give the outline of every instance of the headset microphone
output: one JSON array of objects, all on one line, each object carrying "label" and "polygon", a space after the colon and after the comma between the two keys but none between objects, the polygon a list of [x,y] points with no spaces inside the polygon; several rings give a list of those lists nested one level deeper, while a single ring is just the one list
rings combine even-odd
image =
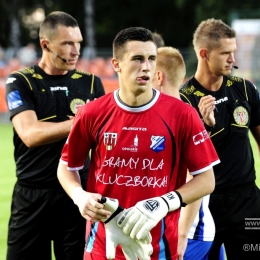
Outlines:
[{"label": "headset microphone", "polygon": [[232,67],[235,69],[238,69],[238,66],[233,65]]},{"label": "headset microphone", "polygon": [[58,58],[62,60],[63,62],[67,63],[67,60],[61,57],[57,54],[50,50],[47,46],[48,45],[44,45],[44,48],[51,52],[52,53]]}]

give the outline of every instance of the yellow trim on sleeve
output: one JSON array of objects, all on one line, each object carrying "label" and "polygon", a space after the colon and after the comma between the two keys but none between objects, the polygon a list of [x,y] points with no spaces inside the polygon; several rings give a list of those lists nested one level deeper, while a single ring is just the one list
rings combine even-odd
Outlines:
[{"label": "yellow trim on sleeve", "polygon": [[49,117],[38,120],[39,121],[45,121],[49,119],[57,117],[56,115]]},{"label": "yellow trim on sleeve", "polygon": [[15,71],[17,72],[13,72],[21,75],[22,75],[28,83],[29,86],[32,91],[33,89],[30,82],[26,76],[22,73],[18,71]]},{"label": "yellow trim on sleeve", "polygon": [[90,94],[94,93],[93,92],[94,78],[94,74],[92,74],[92,78],[91,87]]}]

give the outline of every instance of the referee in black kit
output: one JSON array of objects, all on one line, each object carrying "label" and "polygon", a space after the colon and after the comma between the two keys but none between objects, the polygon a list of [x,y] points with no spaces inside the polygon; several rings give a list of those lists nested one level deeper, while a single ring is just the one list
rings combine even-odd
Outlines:
[{"label": "referee in black kit", "polygon": [[[42,23],[39,30],[40,44],[43,51],[42,57],[37,65],[11,73],[6,80],[6,97],[14,130],[14,152],[17,181],[15,185],[12,198],[11,215],[9,222],[7,260],[51,260],[51,241],[53,241],[55,256],[57,260],[82,260],[85,242],[85,220],[80,214],[77,207],[67,195],[60,185],[57,178],[57,168],[62,150],[71,127],[78,107],[105,94],[103,86],[99,77],[75,69],[80,53],[80,46],[83,39],[77,22],[72,16],[63,12],[53,12],[48,15]],[[88,169],[88,161],[81,173],[81,179],[84,187],[86,182]]]},{"label": "referee in black kit", "polygon": [[215,222],[216,232],[212,247],[209,254],[209,260],[218,259],[221,245],[224,243],[228,260],[246,259],[255,260],[260,260],[260,231],[259,227],[260,217],[260,192],[255,183],[256,175],[254,164],[254,159],[249,137],[250,130],[260,149],[260,107],[259,92],[251,82],[240,77],[231,75],[232,68],[237,68],[235,64],[236,40],[236,32],[222,21],[214,19],[208,19],[201,22],[194,33],[193,44],[198,60],[197,70],[194,76],[187,80],[180,90],[181,98],[196,108],[204,122],[205,127],[209,134],[219,156],[221,163],[213,167],[216,181],[216,187],[210,198],[209,207]]}]

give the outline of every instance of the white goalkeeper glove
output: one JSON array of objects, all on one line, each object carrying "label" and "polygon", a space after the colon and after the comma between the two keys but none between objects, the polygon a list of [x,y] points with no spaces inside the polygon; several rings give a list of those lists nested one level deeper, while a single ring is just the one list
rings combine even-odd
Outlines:
[{"label": "white goalkeeper glove", "polygon": [[124,255],[127,260],[137,260],[138,258],[144,260],[150,260],[150,256],[153,252],[153,248],[151,244],[151,236],[149,232],[148,236],[142,241],[138,241],[131,238],[123,233],[123,232],[117,224],[117,220],[119,213],[125,209],[118,205],[118,200],[102,197],[101,201],[105,206],[105,208],[113,213],[106,221],[104,221],[105,225],[106,235],[106,255],[107,259],[115,259],[115,255],[117,244],[121,245],[122,249]]},{"label": "white goalkeeper glove", "polygon": [[183,203],[181,196],[178,191],[173,191],[162,196],[149,199],[138,202],[134,207],[127,210],[122,213],[119,217],[117,222],[118,226],[122,229],[125,234],[130,236],[133,239],[141,240],[145,238],[152,228],[157,225],[158,222],[170,211],[175,210],[187,204]]}]

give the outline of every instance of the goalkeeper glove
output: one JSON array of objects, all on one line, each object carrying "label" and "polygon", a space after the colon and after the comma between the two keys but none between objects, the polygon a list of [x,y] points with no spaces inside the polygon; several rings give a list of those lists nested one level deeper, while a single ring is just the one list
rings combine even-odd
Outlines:
[{"label": "goalkeeper glove", "polygon": [[127,210],[120,215],[117,222],[118,226],[122,229],[125,234],[130,236],[133,239],[141,240],[145,238],[152,228],[157,225],[160,220],[165,217],[168,212],[175,210],[187,204],[182,203],[182,199],[180,194],[176,191],[171,192],[166,194],[162,196],[149,199],[138,202],[134,207]]},{"label": "goalkeeper glove", "polygon": [[116,219],[117,221],[118,214],[125,209],[118,205],[118,200],[102,197],[100,202],[104,204],[106,209],[113,213],[105,222],[104,220],[105,225],[106,237],[106,255],[107,259],[115,259],[115,255],[117,244],[121,245],[122,249],[124,255],[127,260],[137,260],[138,258],[144,260],[150,260],[150,255],[152,254],[153,250],[151,243],[151,237],[150,232],[146,241],[138,241],[131,238],[123,233],[123,232],[117,224]]}]

